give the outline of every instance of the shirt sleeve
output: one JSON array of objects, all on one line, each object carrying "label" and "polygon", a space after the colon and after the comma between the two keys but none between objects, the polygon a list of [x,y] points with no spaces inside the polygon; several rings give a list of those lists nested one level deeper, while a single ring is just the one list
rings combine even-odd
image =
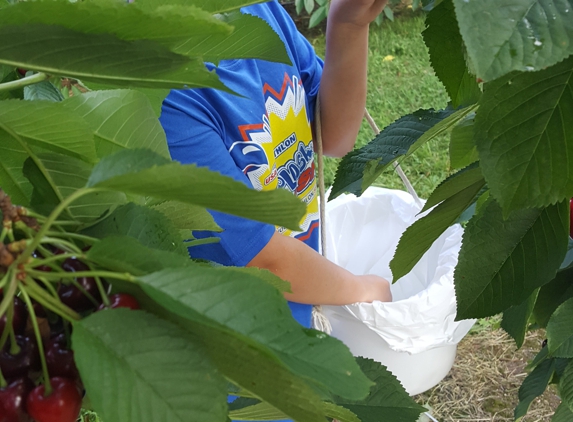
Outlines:
[{"label": "shirt sleeve", "polygon": [[[188,91],[172,91],[163,104],[160,120],[165,130],[171,155],[174,160],[184,164],[192,163],[230,177],[252,188],[250,181],[236,165],[229,154],[223,141],[225,134],[221,116],[210,105],[208,99]],[[218,225],[224,230],[220,233],[210,232],[193,232],[195,238],[216,237],[220,239],[219,243],[190,247],[189,252],[193,258],[206,259],[217,262],[223,265],[244,266],[250,262],[268,242],[275,231],[275,226],[215,211],[209,210]]]}]

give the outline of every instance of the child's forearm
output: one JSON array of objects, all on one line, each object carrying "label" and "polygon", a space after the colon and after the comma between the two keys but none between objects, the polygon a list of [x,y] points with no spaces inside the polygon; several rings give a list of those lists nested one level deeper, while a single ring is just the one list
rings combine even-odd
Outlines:
[{"label": "child's forearm", "polygon": [[381,277],[373,276],[356,276],[326,259],[307,245],[298,240],[275,233],[272,239],[266,246],[248,265],[267,269],[283,279],[290,282],[292,293],[284,294],[287,299],[300,303],[330,305],[343,305],[358,302],[371,302],[375,300],[386,301],[392,301],[388,282]]},{"label": "child's forearm", "polygon": [[320,89],[321,111],[321,121],[324,151],[326,155],[341,157],[352,150],[363,117],[366,100],[367,82],[368,32],[368,26],[361,27],[346,23],[339,23],[330,19],[327,31],[327,41],[325,63]]},{"label": "child's forearm", "polygon": [[387,0],[332,0],[328,20],[325,64],[320,89],[322,133],[325,154],[335,156],[342,156],[352,150],[362,121],[366,101],[367,79],[368,42],[369,25],[385,7]]}]

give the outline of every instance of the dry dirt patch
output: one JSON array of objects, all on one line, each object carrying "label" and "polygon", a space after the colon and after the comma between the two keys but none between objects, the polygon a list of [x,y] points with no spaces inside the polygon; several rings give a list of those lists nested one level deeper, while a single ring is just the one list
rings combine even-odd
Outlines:
[{"label": "dry dirt patch", "polygon": [[[504,331],[494,326],[476,330],[459,344],[457,356],[452,371],[440,384],[429,391],[416,397],[417,402],[431,406],[433,416],[441,422],[490,422],[513,421],[513,411],[518,402],[518,388],[527,375],[526,366],[540,350],[545,334],[541,331],[528,333],[523,347],[518,351],[514,342]],[[527,416],[521,422],[549,422],[560,401],[554,388],[550,387],[541,397],[534,401]]]}]

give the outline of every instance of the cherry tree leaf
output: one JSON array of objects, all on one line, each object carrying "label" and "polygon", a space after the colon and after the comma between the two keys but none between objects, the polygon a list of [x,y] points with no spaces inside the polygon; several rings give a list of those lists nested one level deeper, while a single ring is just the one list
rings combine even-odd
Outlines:
[{"label": "cherry tree leaf", "polygon": [[91,81],[122,86],[136,86],[154,88],[187,88],[208,87],[229,91],[219,80],[215,73],[208,71],[201,60],[174,53],[168,48],[154,42],[145,40],[126,41],[109,34],[89,34],[54,25],[40,24],[23,24],[19,25],[0,26],[0,38],[4,40],[0,47],[0,63],[22,68],[45,72],[49,74],[76,78],[85,81]]},{"label": "cherry tree leaf", "polygon": [[454,0],[456,14],[469,57],[478,77],[486,81],[494,80],[514,70],[523,71],[540,70],[558,63],[573,53],[573,0],[486,0],[476,1]]},{"label": "cherry tree leaf", "polygon": [[535,73],[513,73],[487,84],[475,121],[475,139],[483,172],[492,194],[502,206],[505,216],[514,209],[545,206],[573,197],[573,129],[568,118],[573,112],[573,56],[555,66]]},{"label": "cherry tree leaf", "polygon": [[424,40],[429,50],[431,63],[437,76],[444,85],[451,99],[453,107],[474,104],[480,99],[481,91],[474,75],[470,74],[466,64],[464,46],[455,14],[452,0],[445,0],[427,14],[426,23],[427,27],[423,34]]},{"label": "cherry tree leaf", "polygon": [[172,200],[187,203],[260,221],[299,230],[299,223],[305,212],[306,206],[290,193],[283,190],[260,192],[230,178],[204,168],[172,162],[148,150],[125,150],[113,155],[105,157],[95,166],[87,186],[152,197],[163,200]]},{"label": "cherry tree leaf", "polygon": [[212,324],[218,325],[244,336],[248,336],[260,343],[262,347],[286,364],[294,373],[313,381],[323,390],[353,399],[360,399],[367,395],[371,384],[361,372],[353,357],[341,342],[322,333],[301,327],[291,316],[286,302],[278,290],[247,273],[237,274],[206,267],[194,267],[192,271],[185,269],[177,269],[167,270],[139,278],[143,290],[164,307],[177,315],[194,321],[207,320]]},{"label": "cherry tree leaf", "polygon": [[92,404],[102,418],[109,421],[144,422],[172,421],[223,422],[227,420],[226,381],[213,365],[205,351],[190,335],[176,325],[145,312],[122,309],[99,311],[74,324],[72,339],[75,360]]},{"label": "cherry tree leaf", "polygon": [[569,207],[565,202],[542,209],[526,209],[513,212],[507,219],[503,220],[501,207],[491,198],[468,224],[465,230],[457,267],[454,274],[457,303],[457,320],[494,315],[512,306],[519,305],[527,299],[535,290],[553,279],[567,251],[567,238],[565,234],[568,229]]},{"label": "cherry tree leaf", "polygon": [[125,149],[142,148],[151,150],[165,157],[170,158],[165,134],[146,96],[138,91],[130,90],[113,90],[109,91],[94,91],[70,98],[62,103],[65,108],[82,117],[94,132],[95,149],[99,158]]},{"label": "cherry tree leaf", "polygon": [[566,358],[573,358],[573,331],[571,327],[571,318],[573,318],[573,299],[569,299],[558,307],[549,320],[547,327],[547,335],[548,343],[547,345],[549,352],[552,356]]},{"label": "cherry tree leaf", "polygon": [[335,179],[329,199],[333,199],[346,191],[360,196],[392,162],[401,157],[409,155],[426,142],[444,132],[459,121],[474,109],[469,107],[457,111],[450,109],[440,111],[428,110],[419,110],[412,114],[403,117],[388,126],[373,140],[368,144],[346,155],[341,161],[337,169]]}]

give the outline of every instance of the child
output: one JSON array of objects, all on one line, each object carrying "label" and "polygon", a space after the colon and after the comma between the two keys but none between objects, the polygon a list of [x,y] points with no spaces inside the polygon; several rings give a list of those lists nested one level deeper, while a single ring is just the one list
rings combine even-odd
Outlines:
[{"label": "child", "polygon": [[293,66],[256,60],[228,60],[220,63],[216,71],[223,82],[244,98],[211,89],[172,91],[164,102],[161,118],[173,159],[185,163],[194,163],[229,176],[259,190],[282,188],[291,191],[307,204],[307,214],[301,222],[301,233],[217,212],[211,212],[219,226],[225,230],[221,233],[195,233],[196,237],[218,236],[220,243],[189,248],[192,257],[208,259],[224,265],[251,266],[267,269],[291,283],[292,293],[286,295],[294,317],[304,326],[310,327],[311,304],[340,305],[358,302],[391,301],[388,281],[375,275],[356,276],[328,261],[317,252],[319,224],[317,192],[314,174],[312,125],[317,95],[321,100],[321,120],[325,155],[341,157],[352,149],[362,120],[365,103],[369,24],[383,9],[388,0],[332,0],[328,21],[326,58],[324,63],[317,56],[277,0],[243,8],[242,12],[262,18],[280,35],[290,55]]}]

